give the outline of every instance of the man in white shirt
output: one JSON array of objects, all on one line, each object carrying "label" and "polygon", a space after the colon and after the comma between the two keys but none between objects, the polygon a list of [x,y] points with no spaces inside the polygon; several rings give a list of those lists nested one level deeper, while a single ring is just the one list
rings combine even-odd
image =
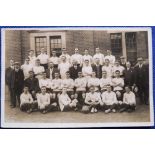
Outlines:
[{"label": "man in white shirt", "polygon": [[111,50],[107,50],[107,54],[104,59],[108,59],[110,63],[110,65],[112,65],[113,66],[115,62],[115,56],[111,54]]},{"label": "man in white shirt", "polygon": [[44,67],[45,71],[48,67],[48,63],[49,57],[46,53],[44,48],[41,48],[41,53],[42,54],[38,55],[37,59],[41,60],[40,61],[40,65]]},{"label": "man in white shirt", "polygon": [[113,89],[117,96],[117,99],[121,105],[122,101],[122,97],[124,84],[124,79],[120,77],[120,71],[118,70],[116,70],[115,74],[115,78],[112,79],[112,83]]},{"label": "man in white shirt", "polygon": [[125,86],[125,92],[123,96],[123,104],[121,106],[120,112],[125,112],[123,111],[131,112],[135,111],[136,105],[136,99],[135,94],[131,91],[131,87],[129,86]]},{"label": "man in white shirt", "polygon": [[36,64],[37,65],[33,66],[33,70],[36,78],[38,78],[38,80],[42,78],[42,73],[46,71],[45,70],[43,66],[40,66],[40,60],[38,59],[36,59]]},{"label": "man in white shirt", "polygon": [[59,59],[56,54],[56,51],[52,51],[52,57],[49,58],[49,62],[52,62],[54,64],[54,68],[58,68],[59,60]]},{"label": "man in white shirt", "polygon": [[30,61],[29,63],[33,66],[35,65],[36,57],[34,51],[35,50],[29,50],[29,56],[28,57]]},{"label": "man in white shirt", "polygon": [[32,95],[29,93],[28,88],[29,87],[25,86],[23,92],[20,96],[20,110],[25,112],[30,113],[32,112],[32,108],[33,100]]},{"label": "man in white shirt", "polygon": [[120,62],[116,60],[115,63],[115,64],[112,69],[113,71],[112,70],[114,78],[116,75],[115,74],[116,70],[119,70],[120,72],[120,76],[123,77],[125,68],[124,67],[120,65]]},{"label": "man in white shirt", "polygon": [[66,77],[66,72],[68,72],[70,67],[70,63],[66,61],[66,56],[63,56],[61,57],[62,61],[58,66],[58,68],[60,71],[61,79],[65,79]]},{"label": "man in white shirt", "polygon": [[95,60],[97,57],[100,61],[100,65],[103,65],[104,61],[104,55],[101,53],[99,48],[96,48],[96,52],[95,50],[96,53],[93,57],[93,61],[95,64]]},{"label": "man in white shirt", "polygon": [[107,76],[107,72],[105,71],[104,71],[102,73],[102,78],[100,80],[100,85],[101,91],[102,93],[107,90],[107,85],[111,85],[112,83],[111,82],[111,78]]},{"label": "man in white shirt", "polygon": [[43,72],[42,75],[42,77],[39,81],[39,87],[42,88],[43,86],[46,87],[47,92],[50,92],[50,78],[49,80],[46,76],[46,72]]},{"label": "man in white shirt", "polygon": [[86,111],[83,107],[82,112],[89,112],[94,113],[95,111],[95,113],[99,110],[97,110],[102,103],[100,102],[102,102],[100,94],[101,93],[95,92],[95,90],[94,86],[91,86],[90,88],[90,92],[88,93],[86,93],[85,104],[86,104],[88,108]]},{"label": "man in white shirt", "polygon": [[29,63],[30,59],[28,57],[27,59],[26,57],[25,62],[21,67],[21,68],[23,71],[24,75],[24,79],[27,79],[29,76],[29,71],[32,71],[33,69],[33,65]]},{"label": "man in white shirt", "polygon": [[52,103],[50,103],[51,99],[50,101],[51,97],[50,99],[50,94],[46,93],[46,87],[44,86],[42,86],[41,91],[41,93],[37,95],[38,108],[40,111],[40,112],[44,114],[48,112],[54,110],[52,109],[56,109],[57,105],[57,103],[56,102]]},{"label": "man in white shirt", "polygon": [[71,57],[71,65],[73,65],[73,62],[76,61],[79,66],[82,66],[83,58],[81,54],[79,54],[79,52],[78,48],[75,48],[75,55],[74,53]]},{"label": "man in white shirt", "polygon": [[73,88],[74,90],[74,83],[73,79],[70,78],[70,76],[69,72],[66,72],[66,78],[62,80],[61,87],[62,88],[64,88],[64,86],[67,90],[68,95],[71,96],[74,92]]},{"label": "man in white shirt", "polygon": [[109,85],[107,85],[107,91],[103,92],[101,96],[102,98],[102,104],[101,105],[105,111],[105,113],[107,113],[111,112],[111,111],[115,113],[116,111],[117,105],[118,103],[115,92],[114,93],[111,89],[111,86]]},{"label": "man in white shirt", "polygon": [[58,98],[59,102],[59,106],[61,111],[66,111],[71,110],[76,108],[76,103],[71,101],[71,100],[67,93],[67,88],[63,87],[61,95],[60,94]]},{"label": "man in white shirt", "polygon": [[99,88],[100,82],[99,78],[96,78],[96,73],[94,72],[92,72],[92,74],[91,78],[88,79],[88,84],[87,85],[89,89],[92,85],[93,87],[94,85],[95,91],[99,91]]},{"label": "man in white shirt", "polygon": [[89,60],[85,60],[85,64],[82,68],[82,73],[83,75],[86,79],[87,81],[91,76],[93,71],[92,66],[89,65]]},{"label": "man in white shirt", "polygon": [[113,68],[111,64],[110,66],[110,62],[109,59],[106,58],[105,60],[105,64],[102,68],[102,71],[106,71],[107,73],[107,77],[110,77],[110,79],[113,75]]},{"label": "man in white shirt", "polygon": [[85,64],[85,60],[89,60],[89,65],[92,65],[93,61],[93,57],[89,54],[89,50],[87,49],[85,49],[83,57],[83,67]]},{"label": "man in white shirt", "polygon": [[62,61],[62,57],[65,56],[66,57],[66,61],[70,64],[71,59],[70,61],[71,57],[67,52],[65,48],[63,48],[62,51],[62,55],[60,55],[59,60],[60,64]]}]

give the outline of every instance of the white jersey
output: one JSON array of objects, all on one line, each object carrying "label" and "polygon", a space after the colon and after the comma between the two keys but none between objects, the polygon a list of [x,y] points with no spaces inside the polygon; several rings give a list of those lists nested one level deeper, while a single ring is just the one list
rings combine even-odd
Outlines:
[{"label": "white jersey", "polygon": [[46,106],[50,104],[50,94],[46,93],[47,94],[43,94],[41,93],[37,95],[37,99],[38,105],[40,109],[44,109],[45,107]]},{"label": "white jersey", "polygon": [[100,82],[99,78],[92,78],[92,77],[88,79],[88,88],[91,88],[89,87],[94,86],[95,87],[95,91],[96,91],[100,88],[98,88],[100,84]]},{"label": "white jersey", "polygon": [[113,65],[115,62],[115,56],[111,55],[108,55],[104,57],[104,60],[108,59],[111,65]]},{"label": "white jersey", "polygon": [[50,88],[50,79],[46,78],[47,79],[40,79],[39,82],[39,87],[41,88],[43,86],[47,87],[45,88]]},{"label": "white jersey", "polygon": [[107,89],[107,85],[112,85],[111,80],[111,78],[109,77],[105,78],[101,78],[100,80],[100,84],[101,90],[106,90]]},{"label": "white jersey", "polygon": [[60,109],[62,112],[64,108],[64,106],[69,105],[70,105],[71,101],[71,100],[68,95],[69,94],[62,94],[58,97]]},{"label": "white jersey", "polygon": [[30,60],[29,63],[33,66],[35,66],[36,56],[28,56]]},{"label": "white jersey", "polygon": [[112,81],[112,85],[114,89],[114,91],[121,90],[123,90],[124,84],[124,79],[122,78],[113,78]]},{"label": "white jersey", "polygon": [[54,90],[52,91],[60,91],[61,89],[62,84],[62,80],[60,78],[58,79],[53,79],[50,84],[51,88],[52,89]]},{"label": "white jersey", "polygon": [[102,67],[102,71],[106,71],[107,73],[107,77],[112,77],[113,73],[113,68],[110,64],[109,66],[104,66]]},{"label": "white jersey", "polygon": [[78,78],[74,80],[76,81],[74,82],[76,89],[76,91],[86,91],[86,86],[87,82],[85,78],[83,76],[82,78]]},{"label": "white jersey", "polygon": [[89,65],[91,65],[93,62],[93,57],[90,55],[83,55],[83,66],[85,66],[85,60],[88,60],[89,61]]},{"label": "white jersey", "polygon": [[100,93],[96,92],[93,93],[89,92],[90,93],[86,93],[85,103],[90,105],[95,104],[93,105],[101,104],[102,103]]},{"label": "white jersey", "polygon": [[59,59],[56,55],[56,57],[51,57],[49,58],[49,62],[51,62],[55,65],[58,65],[59,63]]},{"label": "white jersey", "polygon": [[91,66],[83,66],[82,68],[82,72],[83,76],[87,78],[90,77],[91,77],[93,70]]},{"label": "white jersey", "polygon": [[128,93],[124,93],[123,98],[123,103],[133,105],[137,104],[136,103],[136,99],[135,94],[131,91]]},{"label": "white jersey", "polygon": [[71,60],[70,61],[71,57],[69,54],[62,54],[61,56],[60,54],[59,61],[62,62],[62,57],[65,56],[66,58],[66,60],[69,64]]},{"label": "white jersey", "polygon": [[94,65],[97,58],[98,59],[100,60],[100,65],[103,65],[104,61],[104,55],[101,53],[96,53],[93,57],[93,58]]},{"label": "white jersey", "polygon": [[120,66],[113,66],[113,70],[112,68],[113,72],[112,70],[114,77],[115,75],[115,71],[118,70],[120,71],[120,75],[123,75],[123,73],[125,69],[124,67],[119,65]]},{"label": "white jersey", "polygon": [[66,72],[68,72],[70,67],[70,64],[68,62],[62,63],[64,62],[60,63],[58,66],[59,71],[60,70],[61,79],[65,79],[66,77]]},{"label": "white jersey", "polygon": [[21,101],[20,106],[26,103],[32,103],[33,101],[32,95],[29,93],[27,93],[27,94],[23,92],[20,96],[20,103]]},{"label": "white jersey", "polygon": [[115,92],[111,91],[111,92],[106,91],[104,92],[103,92],[101,96],[102,98],[102,102],[106,105],[113,105],[114,103],[117,104],[118,103],[117,98]]},{"label": "white jersey", "polygon": [[74,82],[73,79],[69,78],[70,79],[63,79],[61,83],[61,88],[62,88],[66,87],[68,91],[73,91],[74,86]]},{"label": "white jersey", "polygon": [[38,55],[37,59],[39,59],[41,64],[47,64],[49,59],[49,56],[46,54],[40,53],[42,54]]},{"label": "white jersey", "polygon": [[36,78],[41,79],[42,78],[42,74],[45,70],[43,66],[33,66],[33,69],[35,76],[36,74]]},{"label": "white jersey", "polygon": [[73,54],[71,57],[71,63],[72,65],[75,60],[78,64],[80,64],[81,66],[83,58],[81,54]]},{"label": "white jersey", "polygon": [[21,67],[21,68],[23,71],[25,79],[27,79],[29,76],[29,71],[32,71],[33,69],[33,68],[32,64],[23,64]]}]

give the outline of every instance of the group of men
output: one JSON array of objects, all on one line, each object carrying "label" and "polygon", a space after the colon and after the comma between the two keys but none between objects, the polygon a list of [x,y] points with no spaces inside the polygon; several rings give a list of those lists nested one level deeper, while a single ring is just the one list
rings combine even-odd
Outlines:
[{"label": "group of men", "polygon": [[121,55],[120,60],[116,60],[114,55],[112,55],[110,50],[107,50],[106,55],[102,54],[99,48],[95,48],[95,55],[91,56],[86,48],[82,56],[77,48],[75,48],[75,53],[70,56],[64,48],[62,51],[62,55],[58,56],[56,55],[56,51],[52,51],[52,56],[49,57],[43,47],[40,54],[36,57],[33,50],[29,50],[29,56],[25,59],[25,63],[20,66],[19,62],[10,61],[10,66],[6,70],[6,83],[8,86],[10,94],[10,104],[11,108],[15,108],[18,100],[21,110],[30,113],[37,110],[43,113],[55,110],[66,111],[71,110],[80,111],[86,113],[90,112],[93,113],[101,110],[106,113],[119,111],[120,112],[126,111],[131,112],[135,110],[136,106],[136,94],[140,99],[140,103],[149,104],[149,68],[148,61],[144,61],[142,57],[138,58],[134,66]]}]

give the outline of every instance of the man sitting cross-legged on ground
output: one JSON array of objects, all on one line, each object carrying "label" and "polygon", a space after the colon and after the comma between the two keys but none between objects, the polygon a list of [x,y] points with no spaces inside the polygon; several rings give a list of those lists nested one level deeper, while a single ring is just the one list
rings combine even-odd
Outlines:
[{"label": "man sitting cross-legged on ground", "polygon": [[21,111],[26,111],[24,112],[31,113],[33,110],[33,104],[37,104],[37,103],[35,100],[34,102],[31,94],[30,94],[28,90],[29,90],[27,86],[25,86],[23,92],[20,96],[20,104],[21,102],[20,107]]},{"label": "man sitting cross-legged on ground", "polygon": [[77,96],[78,102],[77,108],[80,109],[81,109],[84,103],[85,96],[86,90],[86,83],[87,85],[86,79],[82,76],[82,72],[78,72],[78,78],[74,80],[76,81],[74,82]]},{"label": "man sitting cross-legged on ground", "polygon": [[111,89],[112,89],[110,85],[107,85],[107,91],[103,92],[101,96],[102,96],[102,105],[101,105],[105,111],[105,113],[108,113],[112,111],[112,112],[116,112],[117,103],[118,103],[115,92],[112,91]]},{"label": "man sitting cross-legged on ground", "polygon": [[73,103],[67,93],[67,88],[65,87],[63,87],[61,95],[60,94],[58,98],[59,102],[60,110],[63,111],[67,111],[72,110],[76,108],[76,102],[74,101]]},{"label": "man sitting cross-legged on ground", "polygon": [[47,87],[43,86],[41,88],[41,93],[37,95],[38,107],[38,108],[40,111],[40,112],[44,114],[56,108],[57,107],[57,103],[55,102],[50,103],[50,94],[46,93],[46,88]]},{"label": "man sitting cross-legged on ground", "polygon": [[87,105],[82,107],[82,112],[87,113],[92,112],[90,113],[94,113],[95,111],[95,114],[98,110],[97,111],[98,107],[102,104],[101,101],[102,103],[101,99],[100,94],[101,93],[95,92],[95,90],[94,86],[91,86],[90,88],[90,92],[88,93],[86,93],[85,104]]},{"label": "man sitting cross-legged on ground", "polygon": [[125,111],[130,112],[135,111],[136,105],[136,99],[135,94],[131,91],[131,87],[129,86],[125,86],[125,92],[123,96],[123,104],[121,106],[120,112],[124,112]]}]

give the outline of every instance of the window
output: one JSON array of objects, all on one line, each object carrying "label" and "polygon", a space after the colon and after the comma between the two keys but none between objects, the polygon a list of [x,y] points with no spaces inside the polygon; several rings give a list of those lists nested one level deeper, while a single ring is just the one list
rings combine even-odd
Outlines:
[{"label": "window", "polygon": [[112,33],[114,34],[110,34],[111,44],[111,49],[113,54],[117,56],[115,57],[119,57],[122,53],[122,34],[120,33]]},{"label": "window", "polygon": [[56,52],[57,56],[60,56],[61,54],[62,45],[62,41],[61,36],[51,36],[50,39],[50,50],[51,54],[54,49],[57,53]]},{"label": "window", "polygon": [[47,38],[45,37],[35,37],[35,45],[36,55],[39,55],[40,53],[41,48],[44,48],[46,52],[47,50]]}]

